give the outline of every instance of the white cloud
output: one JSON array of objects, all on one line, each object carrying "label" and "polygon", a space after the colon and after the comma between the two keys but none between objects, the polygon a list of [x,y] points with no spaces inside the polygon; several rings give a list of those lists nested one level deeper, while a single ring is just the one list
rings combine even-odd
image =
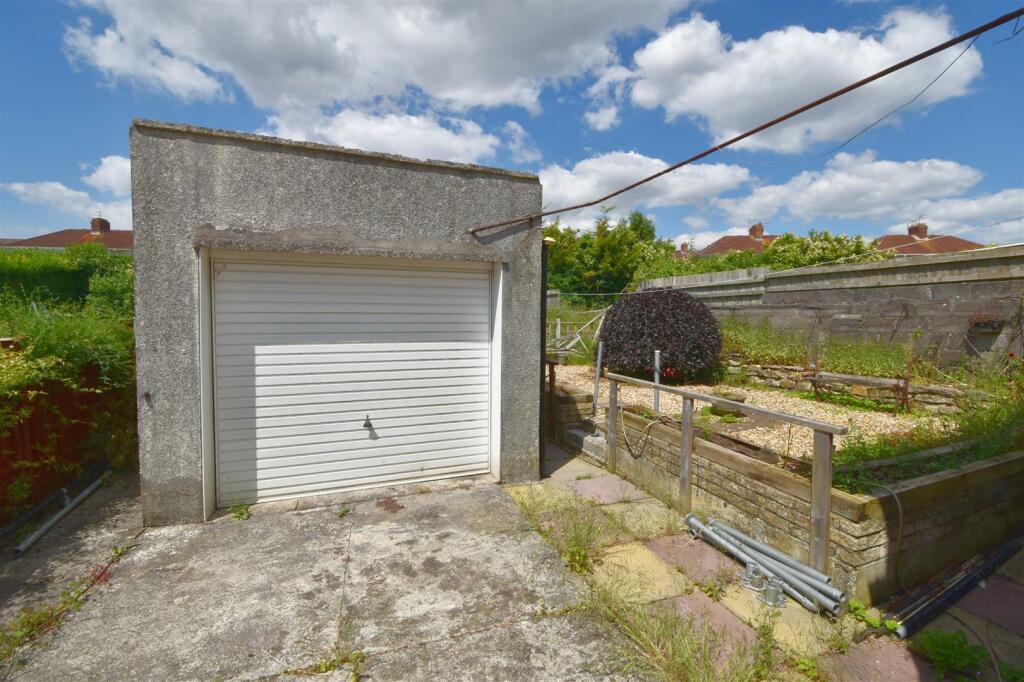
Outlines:
[{"label": "white cloud", "polygon": [[85,192],[72,189],[59,182],[45,181],[24,183],[7,183],[1,186],[26,203],[44,205],[66,214],[74,216],[84,226],[90,218],[100,216],[107,218],[114,229],[132,229],[131,212],[131,200],[125,200],[110,202],[97,201]]},{"label": "white cloud", "polygon": [[748,230],[743,228],[731,228],[721,231],[712,231],[704,230],[681,234],[672,239],[678,249],[682,243],[690,243],[692,249],[697,250],[703,249],[723,236],[742,235],[748,234]]},{"label": "white cloud", "polygon": [[[616,151],[587,158],[568,169],[553,163],[539,172],[547,208],[554,208],[590,200],[665,168],[668,164],[660,159],[645,156],[635,152]],[[638,206],[659,207],[699,204],[716,195],[735,188],[747,182],[749,178],[749,171],[741,166],[726,164],[695,164],[682,168],[612,200],[615,216],[624,215]],[[566,223],[583,225],[592,222],[600,213],[597,207],[561,217]]]},{"label": "white cloud", "polygon": [[[868,75],[953,36],[951,17],[941,11],[934,13],[901,8],[887,15],[877,31],[839,30],[811,31],[795,25],[743,41],[733,41],[717,24],[697,15],[668,29],[635,53],[635,80],[631,92],[632,102],[646,108],[663,107],[667,118],[693,117],[705,124],[716,141],[722,141],[811,100]],[[899,106],[933,79],[956,55],[956,48],[938,54],[740,143],[749,149],[767,149],[788,153],[797,152],[816,142],[844,139]],[[911,107],[920,109],[967,93],[973,80],[982,72],[980,53],[972,48]]]},{"label": "white cloud", "polygon": [[124,79],[142,86],[163,90],[185,101],[215,99],[224,95],[220,82],[186,57],[171,56],[161,50],[159,45],[129,33],[123,34],[109,28],[99,33],[93,33],[91,21],[82,18],[77,26],[67,27],[64,37],[64,47],[71,60],[89,62],[112,80]]},{"label": "white cloud", "polygon": [[929,226],[931,232],[959,235],[967,239],[983,243],[1024,243],[1024,188],[1014,188],[968,198],[955,198],[932,201],[921,201],[899,214],[903,221],[890,227],[888,232],[905,234],[907,222],[922,218]]},{"label": "white cloud", "polygon": [[780,213],[803,220],[820,218],[877,219],[900,214],[922,201],[957,196],[975,185],[983,176],[975,169],[949,160],[933,159],[899,162],[876,159],[875,152],[867,151],[858,155],[841,152],[828,162],[824,170],[803,172],[783,184],[759,186],[745,197],[717,200],[717,204],[734,222],[765,221]]},{"label": "white cloud", "polygon": [[593,129],[599,131],[606,131],[620,123],[618,106],[612,105],[594,111],[589,111],[584,114],[585,121]]},{"label": "white cloud", "polygon": [[626,3],[552,2],[541,0],[511,3],[447,2],[330,2],[326,0],[296,0],[285,3],[239,0],[197,3],[139,2],[135,0],[83,0],[85,4],[112,17],[112,26],[98,32],[87,22],[66,29],[65,44],[70,57],[91,63],[107,76],[161,89],[186,99],[208,99],[221,95],[227,82],[237,83],[257,106],[282,110],[407,96],[411,87],[440,105],[451,107],[514,105],[537,111],[542,88],[590,73],[597,73],[619,62],[612,43],[613,36],[641,29],[657,30],[689,0],[646,0]]},{"label": "white cloud", "polygon": [[130,160],[124,156],[110,155],[102,158],[95,170],[82,178],[84,182],[97,189],[108,192],[119,197],[129,196],[131,189]]},{"label": "white cloud", "polygon": [[449,118],[442,120],[432,114],[416,115],[397,113],[377,114],[351,109],[345,109],[332,116],[291,112],[270,117],[268,133],[288,138],[315,141],[372,151],[400,154],[414,157],[466,162],[476,162],[494,155],[501,142],[497,136],[487,133],[475,122],[460,118]]},{"label": "white cloud", "polygon": [[519,123],[510,120],[506,122],[503,131],[507,138],[507,145],[510,151],[512,160],[517,163],[532,163],[540,160],[543,156],[525,129]]}]

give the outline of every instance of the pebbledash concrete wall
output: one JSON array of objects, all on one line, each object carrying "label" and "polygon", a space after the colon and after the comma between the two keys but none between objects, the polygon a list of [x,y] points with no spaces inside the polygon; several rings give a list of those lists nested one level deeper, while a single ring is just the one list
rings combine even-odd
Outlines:
[{"label": "pebbledash concrete wall", "polygon": [[678,288],[705,301],[718,317],[736,316],[754,321],[766,320],[779,329],[817,330],[840,338],[903,343],[913,339],[920,350],[936,352],[943,361],[952,361],[966,353],[1024,351],[1024,334],[1020,334],[1024,288],[1024,246],[1005,246],[942,256],[911,256],[876,263],[815,267],[776,272],[763,268],[658,279],[642,282],[640,290]]},{"label": "pebbledash concrete wall", "polygon": [[[902,516],[893,498],[881,489],[877,495],[856,495],[832,489],[830,575],[837,586],[871,605],[899,591],[899,579],[908,587],[928,579],[954,562],[960,562],[1024,532],[1024,452],[1017,452],[891,485],[902,505]],[[694,510],[700,515],[718,518],[806,563],[809,559],[810,480],[695,437],[693,462]],[[679,428],[659,424],[649,427],[649,439],[640,436],[650,422],[637,414],[622,413],[626,437],[641,451],[631,453],[620,436],[614,463],[615,473],[666,499],[677,500],[680,442]],[[559,391],[558,433],[561,438],[573,420],[584,421],[590,414],[590,396]],[[599,462],[609,467],[607,451],[587,452]]]},{"label": "pebbledash concrete wall", "polygon": [[473,238],[466,228],[540,211],[542,189],[536,176],[472,165],[417,160],[247,134],[138,120],[130,131],[136,276],[136,337],[141,485],[145,524],[153,525],[204,520],[200,344],[200,248],[421,259],[470,260],[500,263],[503,270],[501,306],[501,476],[506,481],[534,480],[539,476],[540,277],[541,232],[526,223]]}]

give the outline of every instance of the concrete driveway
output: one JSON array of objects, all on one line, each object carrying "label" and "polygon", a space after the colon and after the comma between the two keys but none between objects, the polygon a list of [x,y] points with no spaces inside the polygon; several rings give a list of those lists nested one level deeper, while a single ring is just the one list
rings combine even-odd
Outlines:
[{"label": "concrete driveway", "polygon": [[[617,672],[613,643],[577,609],[584,588],[528,524],[503,489],[490,483],[447,483],[396,491],[391,496],[303,510],[282,510],[280,505],[254,509],[248,521],[224,517],[212,523],[147,529],[101,589],[53,635],[21,656],[13,679],[272,679],[288,675],[311,676],[313,668],[339,651],[365,653],[362,680],[438,679],[606,679]],[[23,558],[46,571],[45,547]],[[330,678],[349,679],[348,664],[328,673]],[[18,572],[6,568],[2,578],[9,582]],[[7,587],[5,594],[19,600],[20,591]],[[351,511],[339,518],[342,505]]]}]

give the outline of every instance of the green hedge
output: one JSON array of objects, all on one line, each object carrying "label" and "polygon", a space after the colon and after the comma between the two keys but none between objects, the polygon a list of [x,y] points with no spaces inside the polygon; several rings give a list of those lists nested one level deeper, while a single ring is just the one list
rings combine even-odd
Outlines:
[{"label": "green hedge", "polygon": [[132,257],[125,255],[113,254],[100,244],[81,244],[69,247],[63,251],[53,251],[26,248],[0,250],[0,291],[7,291],[30,297],[37,296],[59,300],[73,300],[84,301],[90,293],[90,281],[97,272],[123,272],[132,268]]},{"label": "green hedge", "polygon": [[[8,285],[0,291],[0,337],[16,337],[20,350],[0,350],[0,442],[6,443],[2,454],[4,479],[0,484],[0,517],[9,517],[44,496],[56,482],[71,476],[92,460],[109,459],[115,466],[133,463],[136,456],[134,344],[133,329],[133,274],[131,258],[111,254],[100,246],[90,245],[63,253],[38,251],[0,253],[0,278]],[[25,442],[21,424],[36,424],[26,433],[37,433],[39,424],[53,424],[50,437]],[[73,278],[88,273],[83,293]],[[68,434],[73,434],[73,447],[65,443]]]}]

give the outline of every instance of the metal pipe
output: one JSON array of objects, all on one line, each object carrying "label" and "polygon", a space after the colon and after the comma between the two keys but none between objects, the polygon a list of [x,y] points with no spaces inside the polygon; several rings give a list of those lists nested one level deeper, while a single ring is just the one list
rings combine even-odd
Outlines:
[{"label": "metal pipe", "polygon": [[[702,523],[691,513],[684,518],[684,522],[699,536],[726,553],[731,554],[745,564],[758,562],[729,539],[716,532],[713,528]],[[803,595],[783,580],[783,586],[786,594],[810,611],[817,613],[821,610],[814,602]],[[762,572],[769,578],[778,578],[778,575],[766,567],[761,566]]]},{"label": "metal pipe", "polygon": [[827,584],[796,571],[763,554],[755,549],[740,544],[744,549],[756,559],[768,564],[776,566],[788,573],[793,575],[795,579],[807,585],[835,602],[840,603],[846,601],[846,594],[832,585]]},{"label": "metal pipe", "polygon": [[757,562],[760,566],[773,572],[785,582],[824,609],[834,614],[839,613],[842,607],[841,602],[822,592],[816,586],[804,581],[803,577],[769,558],[751,551],[749,553],[752,559]]},{"label": "metal pipe", "polygon": [[661,364],[661,350],[655,350],[654,361],[654,381],[655,387],[653,393],[653,410],[655,413],[659,413],[660,399],[660,392],[656,385],[660,384]]},{"label": "metal pipe", "polygon": [[593,405],[592,409],[593,415],[596,418],[598,411],[599,392],[600,384],[604,342],[599,340],[598,344],[596,360],[594,384],[593,391]]},{"label": "metal pipe", "polygon": [[710,525],[724,532],[743,544],[747,545],[792,569],[827,584],[831,584],[831,578],[823,573],[812,568],[796,560],[777,549],[759,541],[718,520],[710,520]]},{"label": "metal pipe", "polygon": [[61,509],[38,529],[15,548],[14,552],[18,555],[22,554],[51,529],[72,510],[100,486],[102,482],[102,477],[99,477]]}]

